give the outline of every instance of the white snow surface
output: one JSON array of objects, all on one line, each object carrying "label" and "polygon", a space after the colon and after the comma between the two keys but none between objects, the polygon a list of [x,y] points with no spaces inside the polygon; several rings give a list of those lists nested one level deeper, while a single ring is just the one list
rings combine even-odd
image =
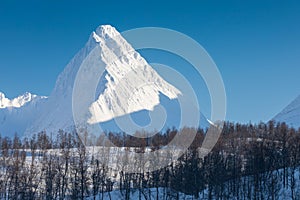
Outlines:
[{"label": "white snow surface", "polygon": [[300,95],[294,100],[278,114],[272,119],[278,122],[284,122],[291,126],[295,128],[300,128]]}]

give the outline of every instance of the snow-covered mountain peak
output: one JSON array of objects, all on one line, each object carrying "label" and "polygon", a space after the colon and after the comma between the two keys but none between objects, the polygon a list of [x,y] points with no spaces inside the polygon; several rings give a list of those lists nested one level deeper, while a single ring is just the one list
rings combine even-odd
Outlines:
[{"label": "snow-covered mountain peak", "polygon": [[92,116],[88,121],[93,124],[100,122],[104,122],[120,116],[143,110],[151,110],[160,103],[159,96],[161,93],[171,99],[176,99],[181,92],[176,88],[164,80],[146,61],[121,35],[114,27],[107,25],[98,27],[93,34],[93,38],[98,44],[95,49],[96,53],[95,52],[96,57],[91,57],[91,60],[98,60],[97,56],[102,58],[96,70],[104,69],[104,74],[101,76],[105,78],[102,82],[100,95],[97,100],[93,103],[89,109]]},{"label": "snow-covered mountain peak", "polygon": [[[5,108],[13,105],[13,109],[1,109],[0,116],[0,132],[10,133],[18,127],[18,132],[28,134],[37,133],[41,131],[45,131],[55,133],[60,129],[68,131],[73,131],[74,127],[78,125],[96,127],[98,122],[104,126],[105,130],[116,131],[117,126],[113,119],[130,115],[140,116],[141,120],[148,122],[148,118],[144,116],[145,112],[156,113],[158,105],[164,105],[167,110],[173,111],[179,107],[176,107],[179,102],[171,100],[184,96],[180,91],[161,77],[147,62],[122,36],[115,28],[109,25],[104,25],[98,27],[90,36],[86,44],[71,60],[57,79],[54,89],[48,99],[42,100],[41,97],[27,93],[11,100],[5,97],[5,95],[0,93],[0,108]],[[79,77],[80,79],[80,85],[84,88],[78,92],[79,99],[85,99],[81,97],[89,96],[87,104],[79,104],[79,119],[74,119],[74,86]],[[180,111],[172,114],[170,118],[166,119],[166,126],[170,127],[179,125]],[[88,87],[95,89],[95,95],[86,92]],[[83,71],[85,74],[78,73]]]},{"label": "snow-covered mountain peak", "polygon": [[96,30],[92,32],[92,37],[95,42],[100,43],[106,42],[107,40],[111,39],[115,40],[116,37],[120,36],[120,33],[113,27],[109,25],[100,25]]},{"label": "snow-covered mountain peak", "polygon": [[98,33],[96,34],[103,38],[111,37],[115,37],[121,34],[115,29],[115,28],[110,25],[102,25],[98,27],[95,32]]}]

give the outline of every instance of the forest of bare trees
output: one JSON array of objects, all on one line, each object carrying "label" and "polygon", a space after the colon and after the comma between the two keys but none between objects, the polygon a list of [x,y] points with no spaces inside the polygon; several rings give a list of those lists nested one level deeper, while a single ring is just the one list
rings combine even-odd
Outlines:
[{"label": "forest of bare trees", "polygon": [[[137,192],[139,199],[166,199],[179,199],[179,192],[195,199],[281,199],[283,190],[288,191],[287,199],[299,199],[300,193],[299,174],[300,168],[300,131],[289,127],[283,123],[275,123],[271,121],[266,124],[262,123],[257,125],[225,123],[222,134],[213,150],[203,159],[199,157],[197,149],[201,144],[205,136],[205,131],[199,129],[192,145],[179,160],[162,169],[150,172],[144,171],[138,164],[138,157],[134,165],[140,173],[126,173],[121,164],[117,170],[113,170],[103,163],[120,153],[125,161],[127,154],[100,147],[107,139],[124,150],[133,149],[141,153],[147,148],[154,151],[164,146],[177,134],[184,130],[170,129],[163,133],[158,133],[151,138],[140,139],[123,133],[107,133],[96,138],[97,146],[85,146],[76,134],[60,131],[55,135],[43,132],[28,138],[21,138],[16,135],[12,138],[0,138],[0,199],[104,199],[104,192],[107,198],[114,199],[110,195],[114,190],[118,190],[124,199],[130,199],[133,191]],[[155,196],[151,195],[155,190]]]}]

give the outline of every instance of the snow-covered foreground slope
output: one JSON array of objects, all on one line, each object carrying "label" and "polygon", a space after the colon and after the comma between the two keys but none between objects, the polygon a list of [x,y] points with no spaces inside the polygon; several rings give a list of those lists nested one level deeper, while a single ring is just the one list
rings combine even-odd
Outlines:
[{"label": "snow-covered foreground slope", "polygon": [[300,126],[300,95],[285,108],[278,114],[274,117],[274,120],[278,122],[286,122],[287,124],[296,128],[299,128]]},{"label": "snow-covered foreground slope", "polygon": [[[156,200],[157,198],[162,200],[167,199],[173,199],[192,200],[196,198],[191,195],[187,195],[183,193],[175,191],[169,188],[166,188],[160,187],[158,188],[147,188],[141,189],[141,191],[138,189],[131,189],[127,195],[128,195],[130,200],[140,200],[138,199],[145,200]],[[120,199],[126,199],[126,195],[125,191],[115,190],[114,191],[101,193],[95,196],[86,198],[87,200],[91,200],[96,199],[96,200],[107,199],[115,200]]]},{"label": "snow-covered foreground slope", "polygon": [[14,136],[15,133],[22,134],[25,130],[32,122],[35,118],[37,114],[40,110],[41,105],[47,101],[47,98],[43,96],[38,96],[27,92],[24,94],[17,97],[13,99],[6,98],[4,94],[0,92],[0,134],[3,136]]},{"label": "snow-covered foreground slope", "polygon": [[[130,189],[129,194],[129,199],[133,200],[140,199],[144,200],[157,199],[157,195],[159,199],[183,199],[187,200],[202,199],[220,199],[220,197],[214,193],[216,191],[209,191],[209,189],[205,189],[199,193],[199,198],[196,198],[195,196],[176,191],[169,188],[160,187],[158,188],[152,188],[134,189]],[[273,180],[273,184],[271,178],[258,190],[265,189],[262,191],[260,191],[259,199],[272,199],[272,197],[275,199],[282,199],[288,200],[299,199],[300,191],[298,190],[299,186],[299,172],[297,169],[294,173],[294,182],[295,180],[294,192],[292,192],[290,185],[283,187],[283,180]],[[251,198],[255,199],[254,191],[257,189],[254,185],[254,178],[250,176],[242,177],[241,178],[244,184],[239,186],[241,187],[249,186],[253,193],[249,196],[242,192],[238,195],[228,194],[226,189],[224,189],[224,193],[225,199],[244,199],[242,198],[251,199]],[[125,199],[125,191],[113,190],[114,191],[101,193],[95,196],[89,197],[85,199]],[[231,188],[233,184],[230,180],[222,185],[224,187],[222,188]],[[279,173],[283,173],[283,170],[273,171],[274,174]],[[277,193],[272,195],[272,188]],[[261,174],[262,177],[266,174]],[[290,169],[287,170],[290,171]]]}]

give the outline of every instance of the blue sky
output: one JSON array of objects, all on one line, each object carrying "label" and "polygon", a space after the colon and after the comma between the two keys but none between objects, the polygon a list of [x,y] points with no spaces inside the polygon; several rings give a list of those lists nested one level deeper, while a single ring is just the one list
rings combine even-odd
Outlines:
[{"label": "blue sky", "polygon": [[[300,3],[296,1],[173,1],[112,1],[33,1],[4,1],[0,0],[0,91],[4,92],[8,97],[14,97],[27,91],[42,95],[49,95],[54,86],[56,78],[76,52],[84,45],[90,34],[99,24],[110,24],[116,27],[120,32],[133,28],[150,26],[170,28],[186,34],[198,41],[208,52],[216,63],[223,77],[227,94],[228,105],[227,119],[232,121],[249,122],[256,122],[269,120],[300,93]],[[166,56],[160,58],[146,57],[152,53],[140,52],[150,61],[163,61]]]}]

